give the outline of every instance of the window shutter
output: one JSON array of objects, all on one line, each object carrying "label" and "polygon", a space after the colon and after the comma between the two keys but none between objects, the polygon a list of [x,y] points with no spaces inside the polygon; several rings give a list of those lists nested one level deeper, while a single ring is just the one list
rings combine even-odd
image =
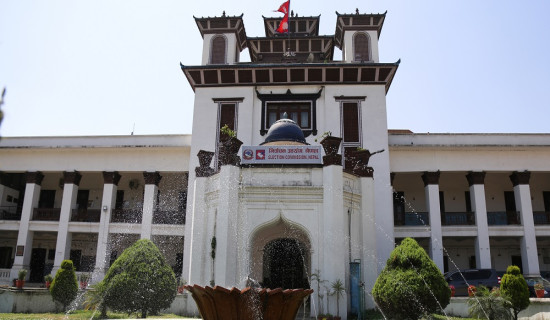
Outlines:
[{"label": "window shutter", "polygon": [[211,64],[226,64],[226,41],[224,37],[222,36],[217,36],[212,40],[211,53]]},{"label": "window shutter", "polygon": [[235,130],[235,104],[223,104],[221,105],[220,116],[220,129],[225,125],[227,125],[231,130]]},{"label": "window shutter", "polygon": [[343,138],[344,142],[359,142],[359,125],[358,104],[356,103],[343,103]]},{"label": "window shutter", "polygon": [[357,33],[354,37],[354,60],[357,61],[368,61],[370,60],[369,53],[369,39],[367,35],[363,33]]}]

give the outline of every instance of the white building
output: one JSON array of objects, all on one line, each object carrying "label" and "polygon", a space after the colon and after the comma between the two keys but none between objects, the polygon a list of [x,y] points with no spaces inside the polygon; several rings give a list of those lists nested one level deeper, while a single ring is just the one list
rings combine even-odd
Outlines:
[{"label": "white building", "polygon": [[[406,237],[415,237],[443,272],[460,268],[494,268],[501,271],[511,264],[518,264],[526,275],[538,275],[550,268],[550,134],[418,134],[405,130],[388,130],[385,97],[400,63],[379,62],[378,40],[386,14],[337,14],[335,35],[319,36],[319,17],[290,17],[291,35],[279,36],[274,33],[281,18],[264,18],[266,36],[247,37],[242,17],[195,18],[204,41],[202,65],[181,67],[195,93],[193,136],[36,137],[28,138],[3,137],[0,143],[0,277],[4,283],[10,282],[21,268],[29,268],[29,281],[40,282],[44,274],[56,271],[63,259],[72,259],[80,272],[93,271],[98,280],[113,260],[137,238],[152,238],[178,273],[191,284],[243,287],[253,281],[269,287],[317,287],[317,283],[308,281],[315,272],[324,281],[320,289],[339,279],[346,284],[347,294],[339,303],[356,313],[364,289],[366,309],[374,307],[369,293],[396,242]],[[324,132],[343,138],[337,152],[343,155],[314,159]],[[224,154],[220,129],[226,125],[235,132],[242,144],[237,157]],[[351,158],[358,147],[379,152],[371,157],[367,167]],[[334,312],[337,304],[333,298],[319,302],[315,293],[311,313],[319,312],[320,305]],[[291,152],[312,153],[310,161],[278,158]],[[250,63],[239,63],[239,55],[247,47],[250,54]],[[213,160],[200,165],[198,156],[212,152]],[[333,61],[334,48],[342,49],[342,61]],[[285,112],[294,124],[279,120]],[[261,154],[277,154],[273,159],[261,158]]]}]

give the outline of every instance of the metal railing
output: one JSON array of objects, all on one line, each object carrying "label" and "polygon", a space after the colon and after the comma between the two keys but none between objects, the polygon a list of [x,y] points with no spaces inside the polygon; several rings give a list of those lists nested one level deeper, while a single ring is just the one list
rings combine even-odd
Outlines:
[{"label": "metal railing", "polygon": [[33,211],[32,220],[45,221],[59,221],[61,208],[34,208]]},{"label": "metal railing", "polygon": [[475,213],[473,212],[446,212],[442,213],[442,225],[450,226],[453,225],[475,225]]},{"label": "metal railing", "polygon": [[100,209],[73,209],[72,212],[71,217],[71,221],[76,222],[100,222],[100,216],[101,212]]},{"label": "metal railing", "polygon": [[20,220],[21,218],[21,213],[17,206],[0,206],[0,220]]},{"label": "metal railing", "polygon": [[142,221],[142,210],[136,209],[115,209],[112,211],[111,222],[114,223],[141,223]]},{"label": "metal railing", "polygon": [[428,212],[407,212],[403,213],[394,213],[394,222],[395,226],[429,226],[429,216]]},{"label": "metal railing", "polygon": [[536,211],[538,212],[533,212],[534,224],[537,225],[549,225],[550,223],[550,212],[546,212]]},{"label": "metal railing", "polygon": [[185,224],[185,211],[181,211],[175,210],[172,211],[168,210],[156,210],[153,215],[153,224],[176,224],[178,225]]},{"label": "metal railing", "polygon": [[492,226],[497,225],[518,225],[521,223],[520,216],[520,212],[516,211],[499,211],[497,212],[487,212],[488,224],[488,225]]}]

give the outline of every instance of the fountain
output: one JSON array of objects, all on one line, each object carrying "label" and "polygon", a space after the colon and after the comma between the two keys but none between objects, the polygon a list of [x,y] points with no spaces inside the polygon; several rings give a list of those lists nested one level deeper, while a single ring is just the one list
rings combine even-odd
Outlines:
[{"label": "fountain", "polygon": [[291,289],[283,290],[282,288],[272,289],[259,289],[248,287],[241,290],[234,288],[229,289],[222,287],[216,286],[212,288],[208,286],[204,287],[197,285],[188,285],[184,288],[191,292],[192,296],[196,303],[202,318],[206,320],[294,320],[298,311],[304,299],[312,293],[313,289]]}]

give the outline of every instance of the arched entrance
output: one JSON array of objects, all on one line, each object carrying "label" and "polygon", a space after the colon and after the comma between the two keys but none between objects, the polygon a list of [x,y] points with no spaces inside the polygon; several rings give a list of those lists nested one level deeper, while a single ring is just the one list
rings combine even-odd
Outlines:
[{"label": "arched entrance", "polygon": [[298,288],[308,288],[309,286],[307,279],[305,258],[306,250],[305,246],[296,239],[288,238],[280,238],[271,241],[264,246],[263,265],[263,283],[264,287],[289,289]]}]

